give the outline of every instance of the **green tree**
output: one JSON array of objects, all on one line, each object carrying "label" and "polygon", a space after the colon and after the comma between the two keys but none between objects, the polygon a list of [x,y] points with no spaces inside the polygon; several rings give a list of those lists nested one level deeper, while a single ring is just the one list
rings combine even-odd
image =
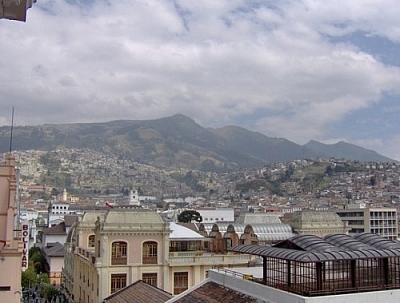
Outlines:
[{"label": "green tree", "polygon": [[50,279],[48,274],[46,273],[41,273],[37,278],[37,282],[40,284],[45,283],[43,284],[48,284],[50,283]]},{"label": "green tree", "polygon": [[51,300],[55,299],[59,292],[55,286],[48,284],[43,284],[41,287],[41,297],[46,299],[49,301],[53,301]]},{"label": "green tree", "polygon": [[24,271],[22,272],[21,277],[21,286],[25,288],[31,287],[37,284],[38,281],[37,278],[36,274],[33,267],[29,267]]},{"label": "green tree", "polygon": [[202,222],[202,217],[199,212],[198,212],[194,210],[185,210],[178,215],[178,221],[182,223],[191,223],[191,221]]},{"label": "green tree", "polygon": [[56,188],[52,188],[51,194],[52,196],[56,196],[60,193],[59,192]]},{"label": "green tree", "polygon": [[29,263],[32,263],[28,266],[33,266],[33,268],[36,274],[40,274],[46,271],[46,260],[40,248],[36,247],[32,247],[31,250],[30,248],[28,253],[29,259]]}]

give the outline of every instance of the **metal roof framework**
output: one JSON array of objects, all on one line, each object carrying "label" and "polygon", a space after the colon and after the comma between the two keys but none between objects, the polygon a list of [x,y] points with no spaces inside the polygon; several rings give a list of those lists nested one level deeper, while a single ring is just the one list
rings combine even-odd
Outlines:
[{"label": "metal roof framework", "polygon": [[393,288],[400,288],[400,243],[386,239],[374,234],[365,233],[352,237],[340,234],[328,235],[322,238],[311,235],[299,235],[280,242],[273,246],[245,245],[239,245],[228,250],[230,251],[260,256],[263,260],[263,277],[258,282],[277,288],[307,296],[313,296],[364,291],[381,290]]},{"label": "metal roof framework", "polygon": [[275,242],[284,240],[293,237],[292,229],[290,225],[281,223],[275,223],[265,224],[257,223],[253,224],[233,223],[201,223],[199,227],[199,231],[206,232],[210,236],[215,236],[216,233],[221,233],[222,238],[228,238],[230,233],[234,233],[238,234],[239,238],[242,238],[244,234],[248,232],[248,230],[252,228],[252,230],[257,237],[259,241],[264,242]]}]

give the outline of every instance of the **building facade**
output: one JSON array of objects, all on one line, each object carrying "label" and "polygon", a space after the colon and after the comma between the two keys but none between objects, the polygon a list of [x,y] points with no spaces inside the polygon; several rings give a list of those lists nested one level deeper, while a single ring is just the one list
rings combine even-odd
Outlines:
[{"label": "building facade", "polygon": [[29,232],[28,225],[24,225],[24,242],[22,242],[22,233],[18,230],[19,226],[17,218],[18,205],[16,203],[16,192],[17,188],[15,164],[15,158],[11,155],[7,155],[5,163],[0,163],[0,302],[15,303],[20,303],[21,297],[21,268],[27,268],[28,264],[28,254]]},{"label": "building facade", "polygon": [[354,235],[366,232],[377,234],[385,238],[395,240],[398,238],[398,227],[397,208],[369,208],[364,204],[360,203],[358,204],[348,204],[345,209],[339,209],[335,211],[345,223],[346,221],[349,228],[349,235]]},{"label": "building facade", "polygon": [[64,286],[72,302],[91,303],[100,302],[111,294],[137,281],[142,280],[154,286],[176,295],[205,280],[207,271],[214,267],[234,267],[247,266],[254,257],[243,254],[233,254],[213,253],[205,249],[208,239],[182,226],[176,224],[163,221],[160,215],[153,211],[122,209],[113,209],[106,211],[87,212],[76,226],[71,229],[67,237],[64,273]]}]

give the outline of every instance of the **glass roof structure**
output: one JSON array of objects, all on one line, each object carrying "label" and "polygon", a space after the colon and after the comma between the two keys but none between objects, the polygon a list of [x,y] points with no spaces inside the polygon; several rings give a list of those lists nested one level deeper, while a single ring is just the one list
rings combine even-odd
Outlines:
[{"label": "glass roof structure", "polygon": [[392,240],[387,239],[375,234],[363,233],[353,237],[343,234],[326,235],[323,239],[313,235],[298,235],[280,242],[272,246],[266,245],[239,245],[228,249],[228,251],[255,255],[261,257],[263,261],[262,267],[263,273],[262,279],[254,279],[255,282],[260,283],[276,288],[306,296],[320,296],[372,291],[392,289],[400,289],[400,243]]},{"label": "glass roof structure", "polygon": [[279,223],[272,223],[268,224],[260,223],[251,224],[233,223],[200,223],[199,230],[206,231],[209,235],[211,231],[215,232],[219,232],[223,235],[228,232],[232,233],[233,232],[237,233],[240,238],[247,230],[245,229],[251,227],[255,235],[257,235],[258,240],[263,242],[270,241],[281,241],[294,236],[291,226],[287,224]]}]

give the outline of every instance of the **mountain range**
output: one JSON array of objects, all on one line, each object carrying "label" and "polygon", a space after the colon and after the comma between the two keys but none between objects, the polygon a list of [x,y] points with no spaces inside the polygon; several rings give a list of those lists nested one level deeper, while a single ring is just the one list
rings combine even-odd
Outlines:
[{"label": "mountain range", "polygon": [[[362,161],[391,162],[395,161],[373,151],[358,146],[343,142],[328,145],[313,140],[303,146],[282,138],[273,138],[235,126],[228,126],[220,128],[204,128],[187,116],[179,114],[173,116],[154,120],[121,120],[99,123],[47,124],[36,126],[13,126],[12,150],[30,150],[83,149],[94,150],[119,157],[161,167],[177,167],[210,171],[223,171],[240,168],[261,166],[278,162],[286,162],[298,159],[310,159],[319,157]],[[10,127],[2,126],[0,130],[0,152],[7,152],[10,148]]]}]

